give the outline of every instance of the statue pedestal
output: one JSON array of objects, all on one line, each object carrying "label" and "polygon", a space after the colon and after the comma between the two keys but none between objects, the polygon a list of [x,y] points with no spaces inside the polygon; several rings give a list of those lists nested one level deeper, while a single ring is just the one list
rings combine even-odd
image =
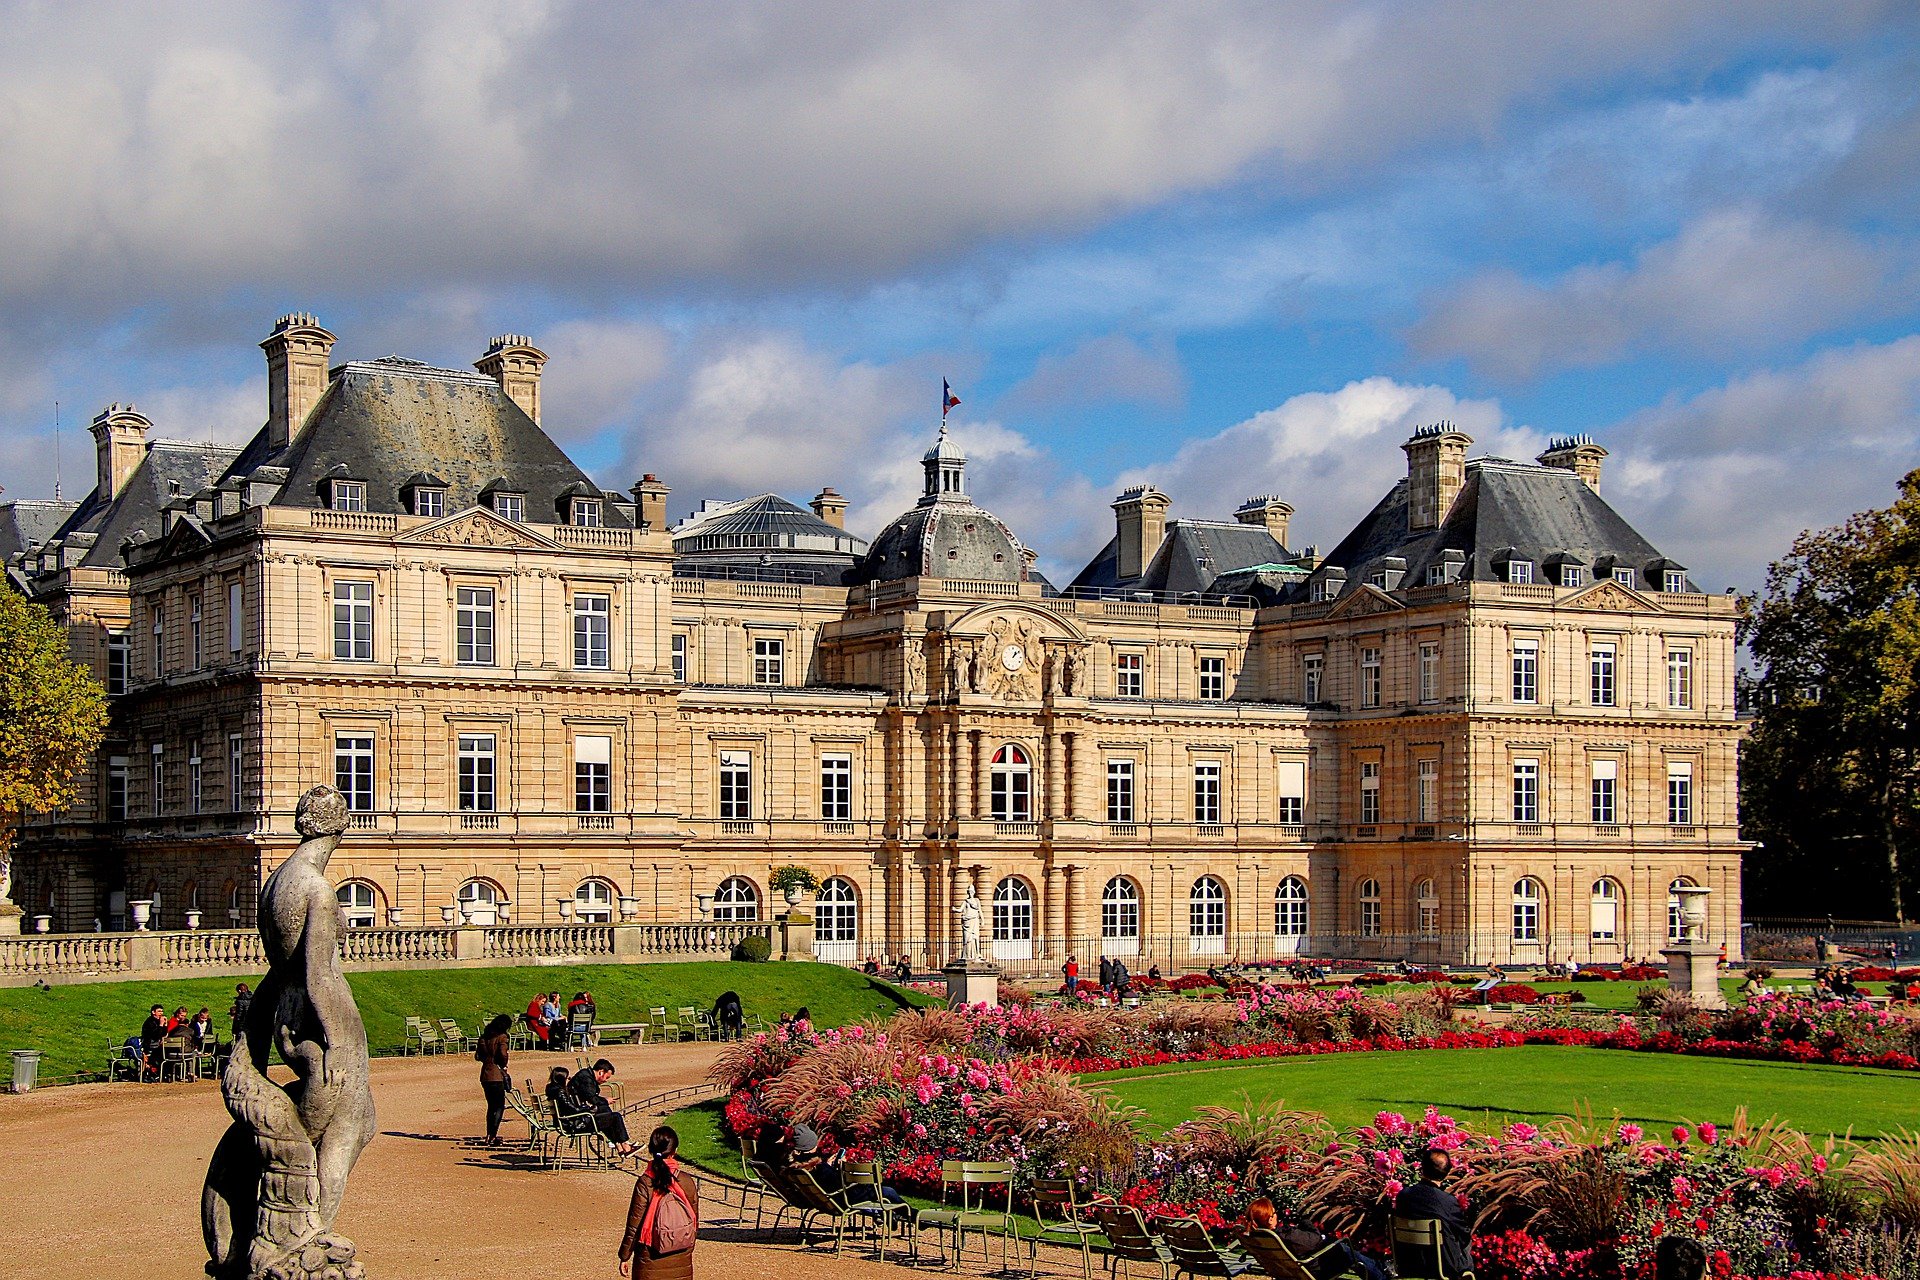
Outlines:
[{"label": "statue pedestal", "polygon": [[24,910],[7,899],[0,899],[0,936],[19,936],[22,932],[22,919],[24,915]]},{"label": "statue pedestal", "polygon": [[1726,1009],[1727,1005],[1719,983],[1719,946],[1689,942],[1673,945],[1662,952],[1668,961],[1669,985],[1673,991],[1689,996],[1699,1008],[1711,1010]]},{"label": "statue pedestal", "polygon": [[954,961],[941,970],[947,983],[949,1006],[983,1004],[992,1007],[999,1007],[998,990],[999,970],[989,962],[977,961]]}]

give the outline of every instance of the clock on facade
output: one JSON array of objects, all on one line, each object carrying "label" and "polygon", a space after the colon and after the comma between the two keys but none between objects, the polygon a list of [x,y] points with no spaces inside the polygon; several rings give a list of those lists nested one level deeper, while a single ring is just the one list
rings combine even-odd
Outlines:
[{"label": "clock on facade", "polygon": [[1001,661],[1004,668],[1009,672],[1017,672],[1024,666],[1026,659],[1023,649],[1017,644],[1007,644],[1001,654]]}]

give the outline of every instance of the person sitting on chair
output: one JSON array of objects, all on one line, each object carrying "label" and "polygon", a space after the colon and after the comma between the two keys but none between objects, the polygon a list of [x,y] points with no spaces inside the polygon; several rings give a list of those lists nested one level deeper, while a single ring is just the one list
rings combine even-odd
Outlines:
[{"label": "person sitting on chair", "polygon": [[197,1051],[213,1043],[215,1038],[209,1009],[203,1006],[187,1025],[189,1040],[193,1048]]},{"label": "person sitting on chair", "polygon": [[[807,1124],[797,1124],[792,1127],[790,1138],[776,1145],[775,1150],[777,1161],[785,1167],[805,1170],[811,1173],[818,1184],[831,1195],[846,1191],[849,1203],[872,1202],[875,1198],[875,1188],[865,1184],[848,1189],[841,1166],[844,1156],[843,1148],[830,1156],[819,1151],[819,1134]],[[881,1186],[878,1190],[878,1198],[888,1203],[905,1203],[896,1188]]]},{"label": "person sitting on chair", "polygon": [[1283,1227],[1279,1226],[1277,1210],[1271,1199],[1262,1196],[1249,1203],[1245,1217],[1248,1229],[1270,1231],[1278,1235],[1290,1254],[1303,1264],[1315,1280],[1334,1280],[1338,1277],[1356,1273],[1370,1280],[1386,1280],[1385,1270],[1376,1262],[1344,1242],[1302,1225]]},{"label": "person sitting on chair", "polygon": [[1472,1270],[1472,1225],[1455,1195],[1445,1190],[1443,1185],[1451,1171],[1451,1157],[1445,1149],[1427,1148],[1420,1156],[1420,1181],[1401,1190],[1394,1201],[1393,1214],[1396,1219],[1437,1219],[1441,1225],[1441,1247],[1446,1272],[1453,1276]]},{"label": "person sitting on chair", "polygon": [[590,1115],[593,1127],[612,1143],[616,1152],[623,1156],[630,1154],[633,1149],[623,1115],[613,1110],[599,1088],[616,1073],[612,1062],[603,1058],[574,1074],[568,1086],[568,1092],[575,1106]]},{"label": "person sitting on chair", "polygon": [[140,1035],[144,1071],[148,1078],[157,1078],[161,1060],[161,1044],[168,1031],[168,1019],[163,1005],[155,1004],[143,1024]]}]

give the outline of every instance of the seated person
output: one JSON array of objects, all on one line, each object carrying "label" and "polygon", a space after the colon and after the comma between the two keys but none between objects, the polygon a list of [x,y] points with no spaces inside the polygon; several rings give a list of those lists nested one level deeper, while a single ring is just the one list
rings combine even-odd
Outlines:
[{"label": "seated person", "polygon": [[578,1013],[584,1013],[586,1020],[591,1021],[597,1013],[597,1008],[589,992],[581,991],[567,1004],[566,1011],[569,1019]]},{"label": "seated person", "polygon": [[1386,1280],[1384,1268],[1346,1243],[1305,1226],[1280,1227],[1276,1208],[1270,1199],[1262,1196],[1248,1204],[1245,1218],[1248,1229],[1274,1232],[1294,1257],[1303,1264],[1315,1280],[1330,1280],[1356,1272],[1368,1280]]},{"label": "seated person", "polygon": [[188,1024],[189,1043],[197,1050],[214,1042],[215,1038],[209,1009],[203,1006]]},{"label": "seated person", "polygon": [[168,1033],[169,1022],[163,1005],[153,1004],[139,1034],[144,1070],[149,1078],[157,1076],[159,1068],[161,1043]]},{"label": "seated person", "polygon": [[1441,1223],[1443,1259],[1447,1273],[1457,1275],[1472,1269],[1472,1225],[1456,1196],[1443,1187],[1451,1171],[1451,1158],[1446,1150],[1430,1148],[1422,1152],[1419,1164],[1420,1180],[1402,1189],[1394,1200],[1393,1217],[1400,1219],[1437,1219]]},{"label": "seated person", "polygon": [[[841,1165],[844,1160],[844,1150],[838,1150],[830,1156],[821,1153],[819,1136],[813,1128],[804,1124],[795,1124],[787,1138],[774,1146],[774,1158],[782,1167],[807,1170],[824,1190],[831,1194],[848,1191],[848,1203],[866,1203],[876,1200],[875,1187],[863,1185],[847,1189]],[[892,1187],[880,1186],[877,1198],[891,1204],[905,1203],[900,1193]]]},{"label": "seated person", "polygon": [[192,1019],[186,1006],[179,1006],[170,1019],[168,1025],[168,1033],[172,1034],[184,1031]]},{"label": "seated person", "polygon": [[1150,965],[1147,977],[1156,982],[1162,980],[1163,975],[1161,970],[1157,963]]},{"label": "seated person", "polygon": [[559,1126],[564,1133],[582,1133],[591,1131],[594,1127],[592,1118],[569,1094],[570,1074],[565,1066],[556,1066],[550,1069],[548,1080],[543,1092],[552,1107]]},{"label": "seated person", "polygon": [[615,1151],[624,1156],[630,1154],[633,1148],[623,1116],[614,1110],[600,1091],[600,1086],[613,1077],[615,1069],[611,1062],[603,1058],[574,1074],[567,1090],[575,1107],[589,1115],[596,1130],[613,1143]]},{"label": "seated person", "polygon": [[540,1043],[544,1044],[548,1042],[550,1034],[550,1026],[545,1016],[544,1007],[544,996],[536,995],[529,1003],[524,1018],[529,1028]]}]

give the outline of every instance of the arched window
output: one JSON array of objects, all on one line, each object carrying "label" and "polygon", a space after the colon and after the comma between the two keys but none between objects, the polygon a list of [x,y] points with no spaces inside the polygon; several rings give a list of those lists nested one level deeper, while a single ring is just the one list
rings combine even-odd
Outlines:
[{"label": "arched window", "polygon": [[1000,748],[991,760],[991,813],[995,821],[1020,822],[1032,821],[1032,785],[1030,760],[1022,748],[1010,744]]},{"label": "arched window", "polygon": [[1515,943],[1539,943],[1541,934],[1541,924],[1544,896],[1542,885],[1531,877],[1518,880],[1513,887],[1511,911],[1511,937]]},{"label": "arched window", "polygon": [[1227,908],[1226,893],[1223,883],[1211,876],[1202,876],[1195,881],[1190,891],[1189,912],[1190,949],[1194,954],[1225,954]]},{"label": "arched window", "polygon": [[1101,908],[1101,927],[1102,949],[1111,954],[1137,955],[1141,928],[1141,896],[1137,885],[1127,876],[1115,876],[1106,882],[1103,890]]},{"label": "arched window", "polygon": [[858,927],[858,901],[856,887],[843,877],[828,878],[818,891],[814,908],[816,956],[835,962],[845,962],[854,959],[853,948],[857,941]]},{"label": "arched window", "polygon": [[744,877],[734,876],[723,880],[714,895],[713,918],[716,922],[753,922],[759,920],[759,897],[756,887]]},{"label": "arched window", "polygon": [[1023,879],[1010,876],[999,881],[993,893],[991,926],[994,957],[998,959],[1031,959],[1034,918],[1032,891]]},{"label": "arched window", "polygon": [[339,885],[336,895],[347,925],[354,928],[372,927],[378,923],[378,899],[374,887],[362,881],[350,880]]},{"label": "arched window", "polygon": [[236,881],[229,879],[225,885],[225,892],[228,918],[231,925],[237,926],[241,920],[242,908],[242,896],[240,886]]},{"label": "arched window", "polygon": [[1381,935],[1381,893],[1378,881],[1372,878],[1362,879],[1358,887],[1359,919],[1361,937],[1374,938]]},{"label": "arched window", "polygon": [[614,905],[618,895],[613,885],[604,879],[593,878],[581,882],[576,888],[574,895],[574,918],[583,923],[610,924],[614,917]]},{"label": "arched window", "polygon": [[1425,878],[1416,883],[1414,890],[1415,930],[1420,937],[1430,939],[1438,936],[1439,901],[1434,880]]},{"label": "arched window", "polygon": [[1274,931],[1277,939],[1291,941],[1295,945],[1308,934],[1309,922],[1309,898],[1307,884],[1300,877],[1288,876],[1281,881],[1275,892],[1274,913]]},{"label": "arched window", "polygon": [[473,878],[460,885],[456,901],[464,917],[474,925],[493,925],[498,923],[501,897],[498,887],[489,881]]},{"label": "arched window", "polygon": [[1618,883],[1610,878],[1602,878],[1592,883],[1590,894],[1590,939],[1595,942],[1615,942],[1618,938],[1621,892]]},{"label": "arched window", "polygon": [[1682,888],[1694,887],[1695,883],[1691,878],[1683,876],[1670,881],[1667,905],[1667,939],[1670,944],[1677,944],[1685,940],[1686,927],[1681,914],[1680,898],[1675,891]]}]

